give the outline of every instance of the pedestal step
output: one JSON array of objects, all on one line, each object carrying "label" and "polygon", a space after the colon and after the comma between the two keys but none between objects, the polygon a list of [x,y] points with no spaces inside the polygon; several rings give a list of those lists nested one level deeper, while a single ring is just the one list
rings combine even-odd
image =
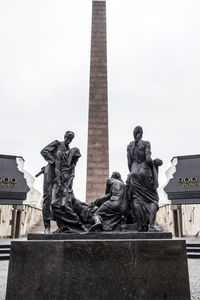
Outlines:
[{"label": "pedestal step", "polygon": [[0,260],[9,260],[10,254],[10,244],[0,244]]},{"label": "pedestal step", "polygon": [[103,240],[101,239],[106,240],[112,239],[110,240],[132,239],[130,240],[137,239],[172,239],[172,233],[168,232],[89,232],[85,233],[69,233],[53,234],[55,233],[49,234],[42,234],[39,233],[35,234],[28,234],[28,240]]},{"label": "pedestal step", "polygon": [[186,247],[187,246],[186,250],[187,248],[187,258],[196,259],[200,259],[200,244],[196,243],[192,244],[194,243],[187,243]]}]

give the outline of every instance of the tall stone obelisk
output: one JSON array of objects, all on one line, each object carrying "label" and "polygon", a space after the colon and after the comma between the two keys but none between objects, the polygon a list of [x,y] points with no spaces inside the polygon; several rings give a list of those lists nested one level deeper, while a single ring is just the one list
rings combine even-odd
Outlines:
[{"label": "tall stone obelisk", "polygon": [[86,197],[86,201],[89,203],[99,197],[104,195],[106,181],[109,176],[109,157],[108,134],[108,103],[107,80],[107,53],[106,20],[106,0],[93,0],[92,7],[92,25],[91,48],[90,77],[89,113],[88,130],[88,143],[87,166],[87,176]]}]

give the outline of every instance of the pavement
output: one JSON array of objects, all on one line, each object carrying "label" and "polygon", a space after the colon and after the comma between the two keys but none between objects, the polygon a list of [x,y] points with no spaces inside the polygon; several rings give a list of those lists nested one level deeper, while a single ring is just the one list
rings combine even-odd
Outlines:
[{"label": "pavement", "polygon": [[189,278],[190,282],[191,300],[200,300],[200,259],[188,259],[188,260]]},{"label": "pavement", "polygon": [[7,280],[8,266],[9,262],[7,261],[0,261],[0,300],[4,300],[5,299],[6,289]]},{"label": "pavement", "polygon": [[[190,286],[191,296],[191,300],[200,300],[200,259],[188,259],[188,266],[189,274]],[[0,300],[5,300],[7,277],[9,261],[0,261]],[[187,242],[200,242],[200,238],[186,238]],[[6,241],[0,239],[0,243],[4,243]],[[5,240],[9,242],[11,241],[9,240]],[[25,300],[27,299],[23,299],[21,300]]]}]

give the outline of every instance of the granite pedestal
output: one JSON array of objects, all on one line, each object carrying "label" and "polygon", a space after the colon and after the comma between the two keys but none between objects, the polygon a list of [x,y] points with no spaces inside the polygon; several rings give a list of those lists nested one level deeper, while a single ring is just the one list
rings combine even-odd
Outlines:
[{"label": "granite pedestal", "polygon": [[47,300],[118,300],[190,300],[188,272],[185,241],[181,240],[158,240],[110,239],[108,240],[41,240],[12,242],[8,276],[7,293],[6,299]]},{"label": "granite pedestal", "polygon": [[42,233],[28,234],[28,240],[94,240],[105,240],[112,239],[110,240],[127,239],[132,239],[130,240],[137,239],[172,239],[172,233],[168,232],[88,232],[86,233],[66,233],[56,234],[58,233],[46,234]]}]

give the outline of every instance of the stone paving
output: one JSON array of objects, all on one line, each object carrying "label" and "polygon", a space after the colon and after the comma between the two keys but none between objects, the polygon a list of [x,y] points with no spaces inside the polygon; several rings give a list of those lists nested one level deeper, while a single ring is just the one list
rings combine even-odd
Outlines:
[{"label": "stone paving", "polygon": [[188,259],[189,274],[190,284],[191,296],[191,300],[200,300],[200,259]]},{"label": "stone paving", "polygon": [[7,278],[8,264],[10,262],[6,261],[0,261],[0,300],[4,300],[5,299],[6,289]]}]

